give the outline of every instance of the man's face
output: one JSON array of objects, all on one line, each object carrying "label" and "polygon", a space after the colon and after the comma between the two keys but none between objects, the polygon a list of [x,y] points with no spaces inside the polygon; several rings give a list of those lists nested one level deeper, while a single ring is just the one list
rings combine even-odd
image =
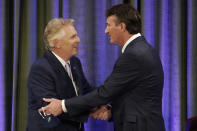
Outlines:
[{"label": "man's face", "polygon": [[80,39],[77,34],[77,32],[74,27],[75,26],[69,25],[67,25],[63,27],[63,30],[65,34],[59,41],[61,52],[65,54],[65,52],[67,56],[70,57],[77,54],[78,52],[78,45],[80,41]]},{"label": "man's face", "polygon": [[105,30],[105,34],[108,34],[110,38],[110,43],[120,44],[120,42],[121,38],[120,40],[121,31],[120,33],[121,27],[120,26],[116,24],[117,18],[115,15],[114,15],[107,17],[107,18],[106,22],[107,26]]}]

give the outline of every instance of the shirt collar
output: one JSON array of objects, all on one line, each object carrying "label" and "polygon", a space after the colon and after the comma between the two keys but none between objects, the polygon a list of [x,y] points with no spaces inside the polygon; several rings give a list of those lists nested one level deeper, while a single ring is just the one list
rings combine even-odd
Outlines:
[{"label": "shirt collar", "polygon": [[135,34],[129,38],[125,44],[124,45],[122,49],[122,52],[123,54],[126,48],[129,44],[129,43],[138,37],[142,35],[140,33],[136,33],[138,34]]},{"label": "shirt collar", "polygon": [[52,51],[52,52],[62,65],[64,68],[67,62],[70,64],[70,60],[66,61],[65,62],[62,58]]}]

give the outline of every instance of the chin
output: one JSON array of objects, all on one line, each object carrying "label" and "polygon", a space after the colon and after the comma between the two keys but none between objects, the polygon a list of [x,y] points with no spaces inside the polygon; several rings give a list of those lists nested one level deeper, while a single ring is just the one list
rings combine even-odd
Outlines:
[{"label": "chin", "polygon": [[111,45],[112,44],[115,44],[117,42],[110,40]]},{"label": "chin", "polygon": [[72,53],[73,55],[77,55],[79,53],[77,51]]},{"label": "chin", "polygon": [[114,44],[113,40],[110,40],[111,45],[113,42]]}]

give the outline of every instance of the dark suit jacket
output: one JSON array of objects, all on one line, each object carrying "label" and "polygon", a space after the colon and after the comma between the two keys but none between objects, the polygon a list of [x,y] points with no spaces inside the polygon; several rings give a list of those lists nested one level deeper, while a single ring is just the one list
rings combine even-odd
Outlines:
[{"label": "dark suit jacket", "polygon": [[[49,103],[47,103],[43,102],[42,98],[49,98],[68,99],[76,96],[76,95],[72,82],[63,66],[62,65],[54,55],[49,51],[48,51],[43,54],[32,66],[29,74],[28,83],[27,88],[28,86],[28,113],[27,130],[30,131],[75,131],[76,129],[76,125],[80,122],[88,121],[87,120],[88,116],[88,112],[87,112],[82,115],[74,117],[70,117],[66,114],[62,114],[57,118],[62,122],[56,127],[48,129],[43,127],[44,120],[42,118],[38,113],[38,109]],[[70,60],[71,68],[75,83],[79,89],[79,95],[85,94],[86,93],[92,90],[92,89],[86,80],[86,79],[83,73],[80,61],[77,57],[74,56],[70,58]]]},{"label": "dark suit jacket", "polygon": [[80,97],[73,98],[65,101],[65,104],[69,115],[74,116],[79,114],[83,112],[96,106],[105,104],[110,101],[112,101],[112,111],[115,131],[165,131],[164,123],[162,115],[162,95],[164,76],[162,67],[160,59],[158,55],[154,49],[149,45],[142,35],[131,42],[126,48],[124,53],[120,55],[114,66],[113,70],[111,74],[104,83],[105,84],[92,92]]}]

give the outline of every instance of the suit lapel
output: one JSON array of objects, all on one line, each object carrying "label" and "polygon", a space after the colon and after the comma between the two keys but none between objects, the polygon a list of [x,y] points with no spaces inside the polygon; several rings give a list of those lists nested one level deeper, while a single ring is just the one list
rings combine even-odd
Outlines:
[{"label": "suit lapel", "polygon": [[81,90],[80,85],[79,79],[80,80],[78,68],[78,64],[77,66],[75,62],[73,59],[73,57],[71,57],[70,61],[72,74],[73,76],[74,81],[77,87],[78,94],[81,94],[81,91],[80,88]]},{"label": "suit lapel", "polygon": [[60,82],[64,83],[67,82],[69,86],[65,87],[62,88],[66,88],[72,91],[73,92],[71,93],[76,95],[72,82],[69,76],[68,75],[67,71],[65,69],[59,61],[54,55],[51,51],[47,51],[44,55],[51,65],[56,74],[56,78],[57,76],[59,80],[63,80]]},{"label": "suit lapel", "polygon": [[51,51],[47,51],[44,55],[52,66],[53,70],[54,70],[59,73],[62,74],[66,75],[67,78],[69,78],[69,77],[65,69],[55,56],[53,55]]}]

